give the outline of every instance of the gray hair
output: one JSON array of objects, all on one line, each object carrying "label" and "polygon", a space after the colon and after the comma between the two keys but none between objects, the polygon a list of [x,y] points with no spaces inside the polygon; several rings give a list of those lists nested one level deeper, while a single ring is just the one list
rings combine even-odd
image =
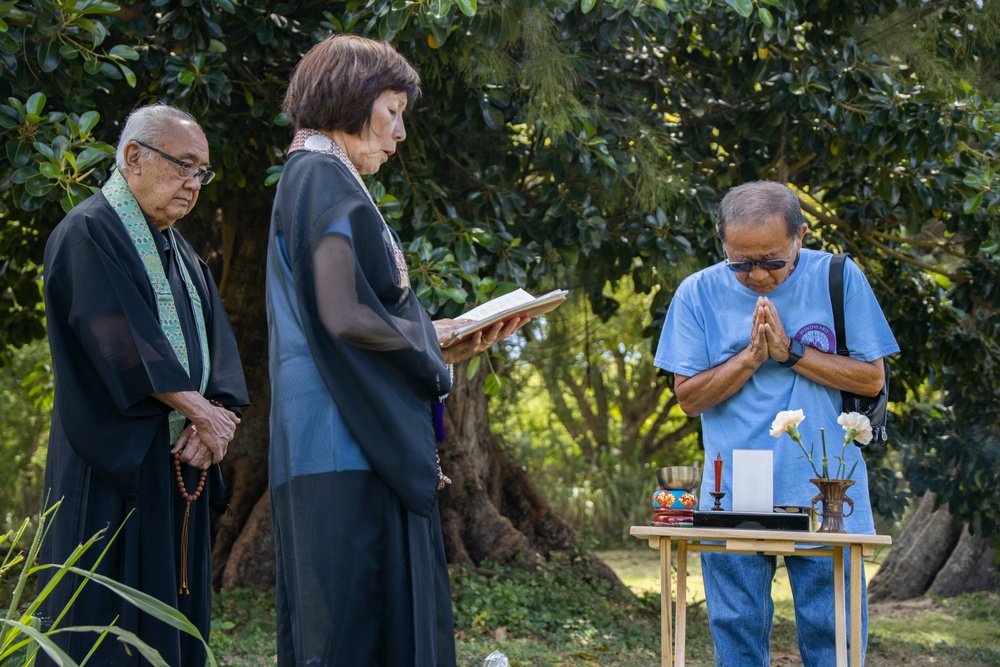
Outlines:
[{"label": "gray hair", "polygon": [[787,186],[773,181],[753,181],[730,189],[720,203],[716,229],[719,237],[724,243],[726,227],[739,228],[758,225],[776,216],[780,216],[785,220],[789,238],[797,237],[805,222],[798,199],[794,192]]},{"label": "gray hair", "polygon": [[124,174],[127,170],[124,154],[125,147],[129,142],[141,141],[147,143],[155,143],[174,120],[190,121],[200,128],[195,118],[188,113],[176,107],[165,104],[152,104],[135,109],[127,118],[118,143],[115,157],[117,169]]}]

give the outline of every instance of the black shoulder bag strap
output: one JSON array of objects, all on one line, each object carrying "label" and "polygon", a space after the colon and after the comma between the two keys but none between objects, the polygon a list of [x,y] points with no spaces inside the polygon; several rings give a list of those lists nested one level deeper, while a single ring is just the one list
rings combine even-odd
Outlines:
[{"label": "black shoulder bag strap", "polygon": [[844,304],[843,281],[845,260],[850,257],[849,253],[833,254],[830,265],[829,278],[830,297],[833,311],[834,326],[837,349],[837,354],[843,356],[849,356],[849,350],[846,344],[846,338],[844,326]]},{"label": "black shoulder bag strap", "polygon": [[[886,427],[889,369],[887,360],[883,358],[884,381],[882,391],[876,397],[862,397],[852,393],[841,391],[844,412],[858,412],[869,417],[873,430],[873,442],[883,442],[887,440],[887,431]],[[850,256],[849,252],[832,255],[829,277],[830,296],[833,313],[837,350],[838,355],[849,356],[844,325],[844,274],[845,262]]]}]

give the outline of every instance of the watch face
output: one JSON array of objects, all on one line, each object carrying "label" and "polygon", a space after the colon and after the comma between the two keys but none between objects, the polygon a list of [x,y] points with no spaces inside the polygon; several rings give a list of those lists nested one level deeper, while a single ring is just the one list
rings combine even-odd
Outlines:
[{"label": "watch face", "polygon": [[793,366],[801,359],[804,354],[804,346],[801,341],[791,337],[789,347],[789,356],[787,360],[783,362],[779,362],[782,366],[789,367]]}]

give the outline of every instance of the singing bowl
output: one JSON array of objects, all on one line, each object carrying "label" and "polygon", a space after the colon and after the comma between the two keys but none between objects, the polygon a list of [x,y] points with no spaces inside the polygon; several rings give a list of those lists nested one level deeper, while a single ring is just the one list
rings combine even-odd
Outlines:
[{"label": "singing bowl", "polygon": [[656,476],[661,488],[670,489],[681,489],[689,491],[696,489],[700,485],[702,474],[702,468],[695,466],[670,466],[656,469]]}]

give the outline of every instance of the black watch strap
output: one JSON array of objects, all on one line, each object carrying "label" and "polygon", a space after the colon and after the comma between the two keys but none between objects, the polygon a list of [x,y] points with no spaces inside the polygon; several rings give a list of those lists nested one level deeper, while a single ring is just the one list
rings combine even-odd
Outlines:
[{"label": "black watch strap", "polygon": [[779,363],[782,367],[791,368],[804,356],[804,350],[805,348],[802,342],[796,339],[790,339],[789,352],[789,356],[787,360]]}]

